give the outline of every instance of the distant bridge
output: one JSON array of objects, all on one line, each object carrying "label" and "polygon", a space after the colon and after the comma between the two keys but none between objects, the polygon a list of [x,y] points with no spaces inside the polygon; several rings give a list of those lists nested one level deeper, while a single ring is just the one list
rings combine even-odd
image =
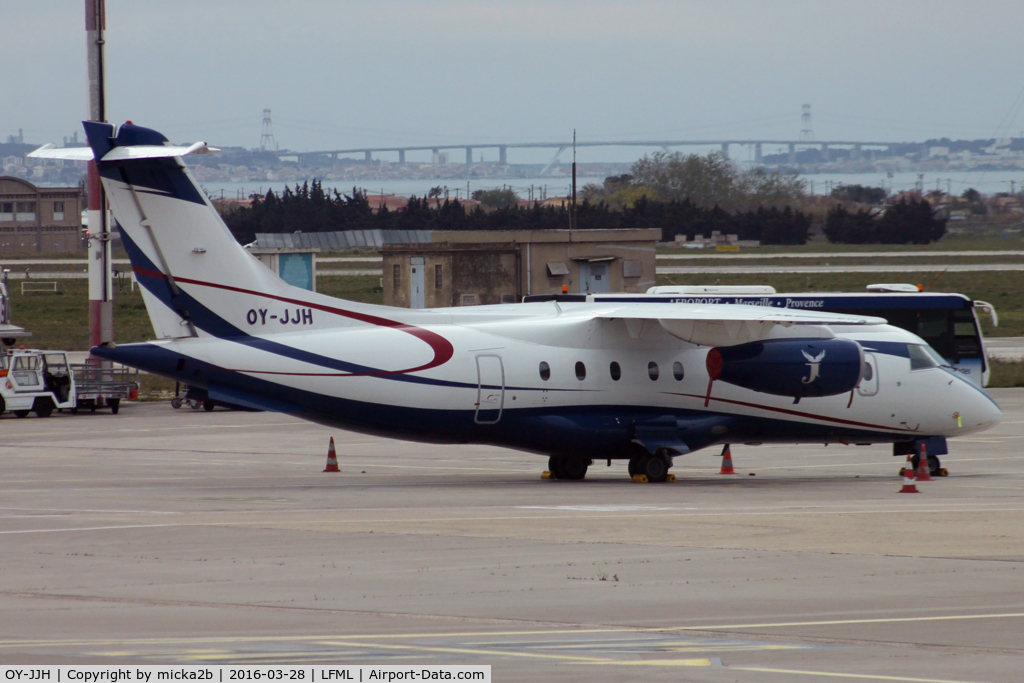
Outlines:
[{"label": "distant bridge", "polygon": [[[762,149],[763,145],[787,147],[789,163],[796,164],[796,147],[816,147],[821,149],[827,161],[830,147],[850,148],[852,158],[859,159],[864,148],[882,148],[888,150],[897,145],[907,143],[891,142],[832,140],[822,141],[750,139],[737,138],[733,139],[687,140],[593,141],[576,141],[576,148],[593,147],[659,147],[669,153],[672,147],[718,146],[724,156],[728,157],[731,145],[753,146],[755,151],[755,164],[762,164]],[[317,157],[328,157],[333,160],[342,155],[363,154],[366,161],[373,161],[373,154],[398,153],[398,163],[406,163],[406,152],[419,151],[429,151],[436,153],[442,150],[465,149],[465,165],[473,166],[473,150],[478,149],[497,149],[499,154],[499,165],[507,165],[507,149],[556,149],[554,156],[541,172],[543,176],[559,161],[560,155],[573,146],[571,141],[559,142],[542,142],[471,144],[451,144],[408,146],[365,147],[306,152],[298,153],[300,162],[311,162]]]}]

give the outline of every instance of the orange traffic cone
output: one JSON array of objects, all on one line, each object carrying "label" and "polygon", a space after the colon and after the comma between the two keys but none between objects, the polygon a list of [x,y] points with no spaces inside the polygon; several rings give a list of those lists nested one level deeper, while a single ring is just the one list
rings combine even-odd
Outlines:
[{"label": "orange traffic cone", "polygon": [[335,443],[333,438],[331,436],[328,450],[326,467],[322,472],[340,472],[336,455]]},{"label": "orange traffic cone", "polygon": [[932,481],[926,450],[926,444],[922,443],[920,449],[920,454],[916,477],[918,481]]},{"label": "orange traffic cone", "polygon": [[722,464],[719,474],[724,475],[735,475],[736,473],[733,466],[731,454],[730,445],[726,444],[723,449],[722,456]]},{"label": "orange traffic cone", "polygon": [[903,486],[899,493],[919,493],[914,478],[914,470],[912,464],[912,457],[909,453],[903,470]]}]

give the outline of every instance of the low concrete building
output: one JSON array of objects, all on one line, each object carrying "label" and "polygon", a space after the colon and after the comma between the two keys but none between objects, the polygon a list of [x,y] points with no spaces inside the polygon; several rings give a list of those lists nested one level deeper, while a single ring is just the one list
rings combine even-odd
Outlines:
[{"label": "low concrete building", "polygon": [[249,252],[287,283],[291,285],[312,291],[316,291],[316,254],[321,250],[317,248],[305,248],[301,247],[289,248],[261,248],[257,246],[249,248]]},{"label": "low concrete building", "polygon": [[82,238],[82,193],[78,187],[40,188],[22,179],[9,176],[0,176],[0,253],[17,253],[22,252],[45,253],[82,251],[85,247]]},{"label": "low concrete building", "polygon": [[425,308],[518,302],[528,295],[560,293],[564,290],[573,293],[642,292],[655,284],[655,245],[661,234],[656,228],[635,230],[435,231],[430,233],[431,241],[425,244],[386,244],[382,247],[384,303],[388,305],[416,308]]}]

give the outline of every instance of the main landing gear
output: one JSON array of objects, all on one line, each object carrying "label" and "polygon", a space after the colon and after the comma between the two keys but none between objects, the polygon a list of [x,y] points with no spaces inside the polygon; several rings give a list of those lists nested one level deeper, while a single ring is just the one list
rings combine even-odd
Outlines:
[{"label": "main landing gear", "polygon": [[569,456],[560,456],[552,455],[549,459],[548,468],[554,478],[566,480],[581,480],[585,478],[589,465],[592,464],[592,460]]},{"label": "main landing gear", "polygon": [[[671,457],[667,453],[660,451],[654,454],[644,452],[629,459],[628,472],[631,479],[639,475],[645,476],[647,482],[658,483],[670,480],[669,469],[672,465]],[[589,466],[593,464],[593,460],[572,456],[551,455],[549,459],[548,466],[549,473],[545,477],[563,480],[583,480],[586,476]]]},{"label": "main landing gear", "polygon": [[646,476],[648,482],[655,483],[665,482],[669,476],[668,471],[672,463],[668,455],[660,451],[654,454],[644,453],[630,459],[628,469],[629,474],[631,478],[640,475]]}]

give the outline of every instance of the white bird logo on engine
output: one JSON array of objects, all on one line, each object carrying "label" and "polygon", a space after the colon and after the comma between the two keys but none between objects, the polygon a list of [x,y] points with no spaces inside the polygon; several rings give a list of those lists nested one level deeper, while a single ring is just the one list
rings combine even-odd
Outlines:
[{"label": "white bird logo on engine", "polygon": [[819,374],[820,363],[822,362],[826,354],[825,350],[821,351],[817,356],[813,357],[805,351],[801,350],[801,352],[808,362],[809,369],[809,376],[800,380],[805,384],[813,383]]}]

